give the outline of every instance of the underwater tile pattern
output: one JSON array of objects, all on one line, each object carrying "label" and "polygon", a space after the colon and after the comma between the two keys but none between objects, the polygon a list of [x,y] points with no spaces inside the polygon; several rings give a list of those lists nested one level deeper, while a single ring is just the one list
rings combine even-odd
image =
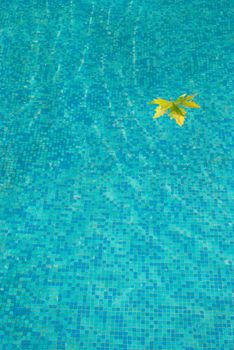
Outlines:
[{"label": "underwater tile pattern", "polygon": [[[44,0],[0,0],[0,228],[1,232],[0,277],[0,350],[234,350],[233,276],[233,117],[233,8],[230,0],[194,0],[187,2],[180,0],[116,0]],[[182,129],[168,118],[152,119],[154,108],[146,103],[156,97],[174,98],[183,93],[199,93],[195,99],[201,106],[200,110],[190,111]]]}]

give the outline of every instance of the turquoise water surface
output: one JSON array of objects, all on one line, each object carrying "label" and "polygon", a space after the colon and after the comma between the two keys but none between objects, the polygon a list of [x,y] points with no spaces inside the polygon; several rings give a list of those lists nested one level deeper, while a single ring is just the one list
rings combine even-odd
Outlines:
[{"label": "turquoise water surface", "polygon": [[[0,7],[0,224],[1,231],[0,296],[0,350],[228,350],[234,350],[233,271],[233,118],[233,28],[234,12],[230,0],[162,0],[85,0],[1,0]],[[181,128],[167,117],[152,120],[154,108],[146,103],[159,96],[166,99],[175,98],[184,93],[197,93],[195,100],[202,108],[188,111],[188,117]]]}]

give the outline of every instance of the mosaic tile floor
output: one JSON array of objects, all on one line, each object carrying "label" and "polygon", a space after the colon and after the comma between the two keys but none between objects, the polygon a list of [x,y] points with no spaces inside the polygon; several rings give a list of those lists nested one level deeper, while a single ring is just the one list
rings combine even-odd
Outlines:
[{"label": "mosaic tile floor", "polygon": [[[194,0],[187,2],[180,0],[116,0],[51,0],[0,0],[0,226],[1,230],[0,297],[0,350],[234,350],[233,273],[233,99],[233,7],[229,0]],[[175,98],[183,93],[197,93],[196,101],[201,105],[201,110],[191,110],[182,129],[168,118],[152,119],[154,109],[146,103],[156,97]]]}]

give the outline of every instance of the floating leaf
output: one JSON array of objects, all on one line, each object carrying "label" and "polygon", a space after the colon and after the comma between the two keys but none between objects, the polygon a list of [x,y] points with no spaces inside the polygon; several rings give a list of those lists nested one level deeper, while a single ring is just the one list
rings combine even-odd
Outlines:
[{"label": "floating leaf", "polygon": [[180,104],[181,104],[186,107],[189,108],[200,108],[199,104],[198,106],[194,101],[191,100],[193,99],[195,95],[190,96],[182,95],[175,101],[175,103]]},{"label": "floating leaf", "polygon": [[183,104],[182,105],[188,108],[200,108],[200,106],[193,101],[183,101],[179,103]]},{"label": "floating leaf", "polygon": [[180,126],[182,126],[184,123],[185,117],[180,115],[181,114],[179,114],[172,112],[168,115],[172,118],[175,119],[176,123]]},{"label": "floating leaf", "polygon": [[166,112],[167,111],[160,106],[159,106],[155,109],[155,113],[153,117],[154,119],[159,117],[165,114]]},{"label": "floating leaf", "polygon": [[171,108],[172,102],[171,102],[160,98],[156,99],[149,103],[152,104],[157,104],[161,107],[166,110],[166,108],[167,110],[170,106]]},{"label": "floating leaf", "polygon": [[188,95],[184,94],[180,96],[174,101],[170,101],[159,98],[148,103],[152,104],[156,104],[159,106],[155,109],[155,113],[153,117],[154,119],[159,117],[167,113],[171,118],[175,119],[176,123],[181,127],[184,123],[186,112],[182,107],[182,106],[188,108],[199,108],[201,107],[192,100],[196,96],[194,95]]},{"label": "floating leaf", "polygon": [[169,116],[174,119],[175,119],[176,123],[180,126],[182,126],[184,123],[186,112],[183,108],[178,107],[174,102],[173,105],[170,109],[170,111]]}]

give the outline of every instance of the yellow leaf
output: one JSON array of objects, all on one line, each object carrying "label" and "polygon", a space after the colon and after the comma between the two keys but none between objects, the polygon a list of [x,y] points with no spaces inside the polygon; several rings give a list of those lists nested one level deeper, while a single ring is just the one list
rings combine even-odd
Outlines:
[{"label": "yellow leaf", "polygon": [[194,101],[191,100],[193,99],[195,95],[189,95],[191,96],[187,95],[187,97],[184,93],[184,95],[179,96],[175,102],[175,104],[180,105],[182,105],[188,108],[200,108],[199,104],[198,106]]},{"label": "yellow leaf", "polygon": [[175,101],[170,101],[159,98],[153,100],[150,104],[157,104],[158,106],[155,111],[153,118],[157,118],[165,114],[165,113],[169,113],[169,117],[175,119],[176,123],[181,126],[184,124],[184,123],[186,112],[182,107],[193,108],[200,108],[200,106],[193,101],[192,101],[195,96],[196,95],[189,95],[183,94],[178,97]]},{"label": "yellow leaf", "polygon": [[167,109],[172,105],[172,102],[171,102],[160,98],[156,99],[149,103],[152,104],[157,104],[161,106],[162,108]]},{"label": "yellow leaf", "polygon": [[180,126],[182,126],[184,123],[186,112],[183,108],[178,107],[174,102],[173,105],[170,109],[170,111],[169,116],[174,119],[175,119],[176,123]]},{"label": "yellow leaf", "polygon": [[175,118],[177,124],[181,127],[184,123],[185,117],[180,115]]},{"label": "yellow leaf", "polygon": [[186,114],[185,110],[174,103],[172,103],[172,107],[170,108],[170,112],[173,113],[174,113],[178,114],[182,116]]},{"label": "yellow leaf", "polygon": [[154,100],[158,102],[156,103],[159,104],[162,108],[167,109],[172,106],[172,102],[170,101],[159,98],[156,100]]},{"label": "yellow leaf", "polygon": [[182,105],[188,108],[200,108],[200,106],[193,101],[183,101],[179,103],[183,104]]},{"label": "yellow leaf", "polygon": [[175,119],[176,123],[180,126],[182,126],[184,123],[185,117],[182,115],[175,112],[172,112],[168,115],[172,118]]},{"label": "yellow leaf", "polygon": [[165,114],[166,110],[164,109],[160,106],[159,106],[155,109],[155,113],[153,117],[154,119],[159,117]]}]

